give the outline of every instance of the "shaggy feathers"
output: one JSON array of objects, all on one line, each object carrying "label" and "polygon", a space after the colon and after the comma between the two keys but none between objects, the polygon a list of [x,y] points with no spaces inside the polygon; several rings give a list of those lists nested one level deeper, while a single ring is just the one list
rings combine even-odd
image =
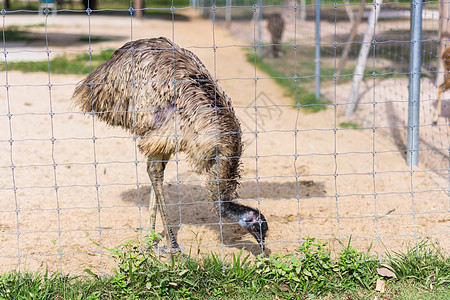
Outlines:
[{"label": "shaggy feathers", "polygon": [[[168,154],[183,150],[192,159],[197,171],[202,172],[214,165],[216,154],[222,157],[240,157],[242,150],[240,125],[235,115],[229,98],[212,77],[198,58],[191,52],[181,48],[165,38],[145,39],[129,42],[115,52],[110,59],[104,62],[79,84],[75,90],[73,100],[84,112],[91,112],[109,125],[123,127],[138,136],[138,147],[148,157],[158,153]],[[233,174],[227,175],[237,179],[238,166],[234,166]]]},{"label": "shaggy feathers", "polygon": [[[198,172],[207,174],[207,196],[209,201],[213,203],[216,212],[239,223],[253,235],[262,246],[268,228],[265,217],[257,210],[234,202],[240,174],[240,157],[242,153],[241,128],[229,98],[212,77],[200,60],[192,52],[180,48],[165,38],[143,39],[127,43],[121,48],[115,51],[111,58],[98,67],[75,88],[73,102],[85,112],[93,114],[110,125],[123,127],[137,137],[139,150],[149,158],[148,171],[160,205],[165,206],[162,190],[164,167],[157,169],[152,157],[167,157],[176,152],[186,152]],[[179,248],[170,228],[165,228],[168,232],[168,241],[173,247]],[[164,221],[166,216],[162,212]]]}]

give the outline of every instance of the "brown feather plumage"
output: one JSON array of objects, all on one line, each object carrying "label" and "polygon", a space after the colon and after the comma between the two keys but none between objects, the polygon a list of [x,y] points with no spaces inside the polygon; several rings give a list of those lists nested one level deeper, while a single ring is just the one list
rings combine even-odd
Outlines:
[{"label": "brown feather plumage", "polygon": [[[215,161],[216,154],[222,157],[240,157],[242,148],[240,124],[234,113],[230,100],[198,58],[192,52],[180,48],[166,38],[154,38],[129,42],[115,52],[112,57],[97,68],[78,85],[73,96],[73,101],[82,111],[94,114],[109,125],[122,127],[138,136],[138,145],[141,152],[148,157],[158,153],[170,154],[179,151],[186,152],[199,172],[207,171]],[[238,174],[228,174],[236,178]]]},{"label": "brown feather plumage", "polygon": [[[162,37],[129,42],[114,52],[111,58],[99,66],[77,85],[72,98],[74,104],[87,113],[91,113],[111,126],[118,126],[124,128],[136,136],[139,150],[150,159],[159,155],[167,157],[176,152],[185,152],[198,172],[207,174],[207,197],[214,205],[215,211],[230,219],[235,220],[254,235],[257,240],[263,244],[267,225],[264,217],[259,211],[233,202],[236,197],[236,191],[240,174],[240,157],[242,153],[242,144],[240,123],[236,117],[230,99],[217,83],[199,59],[190,51],[180,48],[168,39]],[[164,172],[164,166],[159,169],[154,169],[155,164],[149,161],[149,177],[153,177]],[[161,194],[159,202],[163,203],[160,183],[152,182],[155,189]],[[169,231],[172,246],[178,248],[177,243]]]}]

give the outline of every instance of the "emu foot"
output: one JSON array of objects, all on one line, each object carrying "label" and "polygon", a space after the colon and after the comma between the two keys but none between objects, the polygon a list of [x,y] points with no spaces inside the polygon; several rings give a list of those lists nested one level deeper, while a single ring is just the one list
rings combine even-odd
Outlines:
[{"label": "emu foot", "polygon": [[432,121],[432,125],[435,126],[437,125],[439,121],[439,117],[440,117],[439,115],[435,115],[434,117],[433,115]]},{"label": "emu foot", "polygon": [[181,249],[177,248],[170,248],[165,245],[160,246],[157,244],[153,244],[152,247],[152,251],[153,251],[161,256],[167,257],[170,256],[176,255],[180,253],[181,253]]},{"label": "emu foot", "polygon": [[151,251],[152,251],[159,254],[159,255],[165,257],[178,256],[181,254],[184,258],[185,256],[182,252],[181,248],[177,245],[173,245],[170,248],[166,245],[159,246],[158,243],[160,241],[153,243],[153,245],[151,245]]}]

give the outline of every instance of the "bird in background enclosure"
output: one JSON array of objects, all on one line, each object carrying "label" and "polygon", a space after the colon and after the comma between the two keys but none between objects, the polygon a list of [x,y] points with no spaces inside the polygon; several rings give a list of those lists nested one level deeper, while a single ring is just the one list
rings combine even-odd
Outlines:
[{"label": "bird in background enclosure", "polygon": [[263,249],[268,225],[264,215],[258,210],[235,202],[241,169],[242,144],[240,123],[236,116],[229,97],[217,84],[203,64],[195,54],[178,46],[164,37],[159,38],[143,39],[129,42],[114,52],[111,58],[104,62],[79,83],[75,89],[72,100],[84,112],[93,114],[101,120],[112,126],[119,126],[127,130],[136,137],[139,150],[147,157],[147,172],[152,184],[149,206],[149,217],[151,228],[155,230],[156,214],[159,209],[165,230],[168,245],[172,252],[180,252],[180,247],[169,224],[163,188],[165,166],[176,152],[185,152],[196,171],[206,175],[207,201],[213,204],[213,208],[219,216],[232,220],[251,233]]},{"label": "bird in background enclosure", "polygon": [[281,41],[284,28],[284,22],[283,18],[280,13],[274,13],[270,15],[270,16],[268,24],[268,31],[269,31],[271,35],[271,39],[272,43],[270,55],[273,57],[279,57],[283,55],[283,52],[280,46]]},{"label": "bird in background enclosure", "polygon": [[441,116],[443,111],[443,107],[442,96],[444,92],[450,88],[450,73],[449,75],[450,69],[450,47],[447,47],[441,57],[443,61],[444,69],[444,82],[438,87],[437,108],[437,116],[434,122],[435,123],[437,123],[437,119]]}]

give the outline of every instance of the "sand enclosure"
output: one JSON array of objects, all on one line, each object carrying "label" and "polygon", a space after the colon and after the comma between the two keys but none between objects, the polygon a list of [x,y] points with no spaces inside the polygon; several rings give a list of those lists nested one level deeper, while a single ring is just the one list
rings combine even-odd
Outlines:
[{"label": "sand enclosure", "polygon": [[[199,18],[195,11],[185,11],[179,21],[156,19],[132,20],[126,17],[96,16],[60,16],[48,18],[48,27],[50,56],[72,51],[87,50],[89,45],[76,40],[64,45],[64,35],[114,36],[114,40],[93,44],[93,50],[117,48],[131,39],[166,36],[197,54],[232,99],[244,132],[245,147],[240,201],[262,210],[269,222],[268,248],[273,253],[294,252],[303,237],[312,237],[329,241],[333,250],[339,250],[338,238],[347,241],[351,235],[354,247],[365,251],[372,242],[374,253],[405,248],[405,243],[427,236],[439,241],[445,249],[450,249],[449,179],[422,166],[413,169],[407,166],[394,141],[383,132],[372,128],[358,130],[339,129],[337,125],[344,120],[337,106],[332,105],[325,111],[310,115],[292,105],[292,100],[283,96],[283,90],[245,60],[247,42],[233,37],[228,32],[206,20]],[[130,135],[119,128],[112,128],[75,110],[69,101],[75,85],[83,76],[37,73],[3,72],[0,97],[0,239],[3,248],[0,257],[0,271],[48,268],[71,274],[82,274],[87,267],[96,272],[109,273],[114,265],[105,249],[97,245],[112,247],[142,237],[138,229],[148,227],[149,180],[146,171],[146,158],[138,152]],[[253,238],[238,226],[226,220],[220,225],[206,203],[201,177],[193,172],[180,153],[168,165],[165,176],[169,215],[180,245],[188,251],[200,247],[202,252],[215,251],[227,255],[243,248],[256,254],[260,251]],[[6,25],[44,23],[44,17],[7,15]],[[327,96],[338,103],[346,97],[347,86],[324,90]],[[379,90],[377,110],[386,110],[382,97],[389,97],[387,90]],[[13,51],[21,48],[10,47],[8,57],[21,54]],[[158,233],[164,231],[158,218]],[[47,50],[36,47],[31,50]]]}]

